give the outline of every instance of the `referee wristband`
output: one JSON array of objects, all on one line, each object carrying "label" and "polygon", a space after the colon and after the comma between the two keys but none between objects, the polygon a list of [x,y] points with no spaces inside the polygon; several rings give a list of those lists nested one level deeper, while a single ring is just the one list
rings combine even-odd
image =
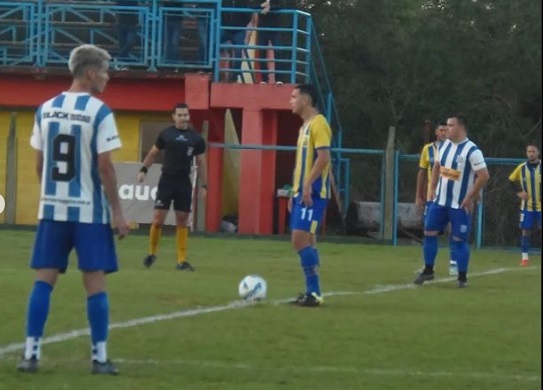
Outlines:
[{"label": "referee wristband", "polygon": [[142,166],[140,170],[140,172],[145,173],[143,174],[147,174],[148,170],[148,168],[144,166]]}]

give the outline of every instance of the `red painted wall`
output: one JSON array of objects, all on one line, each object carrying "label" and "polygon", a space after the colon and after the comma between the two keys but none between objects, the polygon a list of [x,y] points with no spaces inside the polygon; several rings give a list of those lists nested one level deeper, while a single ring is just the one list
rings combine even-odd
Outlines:
[{"label": "red painted wall", "polygon": [[[134,78],[130,77],[112,77],[105,91],[100,97],[104,101],[114,110],[139,111],[169,111],[176,102],[186,102],[194,110],[209,109],[209,77],[205,75],[185,75],[165,78],[153,77]],[[45,75],[27,74],[14,75],[0,74],[0,107],[26,107],[35,108],[48,99],[69,88],[71,83],[71,77],[67,75]]]}]

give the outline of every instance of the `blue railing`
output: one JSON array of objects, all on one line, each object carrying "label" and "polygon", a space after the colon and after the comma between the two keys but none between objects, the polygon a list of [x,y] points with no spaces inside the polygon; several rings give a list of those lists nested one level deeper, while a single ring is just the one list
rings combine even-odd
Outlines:
[{"label": "blue railing", "polygon": [[0,65],[9,65],[14,66],[28,64],[33,64],[39,56],[40,48],[40,39],[41,35],[39,19],[41,10],[40,3],[31,1],[27,2],[16,2],[4,1],[0,3]]},{"label": "blue railing", "polygon": [[[330,122],[334,133],[333,146],[338,149],[342,146],[342,129],[315,27],[310,14],[295,10],[271,11],[280,14],[284,27],[263,27],[253,26],[233,27],[221,21],[232,15],[245,15],[248,19],[260,10],[248,8],[222,8],[220,0],[171,0],[165,5],[160,0],[142,0],[125,4],[121,1],[73,1],[30,0],[26,1],[1,1],[0,6],[0,66],[31,66],[37,68],[64,66],[72,49],[83,43],[95,44],[109,51],[114,58],[112,65],[119,70],[172,71],[197,69],[212,72],[214,81],[235,81],[233,75],[243,82],[258,82],[266,75],[274,74],[277,80],[287,83],[311,83],[316,86],[321,103],[320,108]],[[335,180],[344,206],[349,204],[349,160],[342,157],[339,149],[333,155]],[[245,41],[245,36],[253,32],[272,32],[281,40],[272,47]],[[259,55],[248,57],[251,50],[265,51],[270,49],[274,51],[274,71],[264,65],[271,61]]]},{"label": "blue railing", "polygon": [[[305,12],[290,10],[280,10],[272,12],[284,17],[284,24],[290,27],[260,27],[256,26],[238,27],[222,25],[216,38],[219,43],[216,47],[215,57],[219,60],[219,65],[214,70],[214,79],[219,82],[221,72],[235,72],[234,77],[230,77],[230,81],[236,81],[236,77],[243,79],[243,73],[250,73],[251,77],[257,75],[261,77],[265,75],[274,74],[282,81],[290,83],[307,83],[311,81],[310,74],[311,46],[319,43],[311,41],[311,15]],[[249,59],[248,51],[252,50],[267,51],[271,47],[267,45],[251,44],[244,42],[246,35],[252,31],[261,32],[272,32],[280,40],[273,46],[275,70],[261,69],[264,62],[270,62],[267,58],[254,57]],[[255,13],[255,9],[247,8],[223,8],[221,12],[230,14],[249,15]],[[250,68],[252,63],[258,64],[247,72],[237,67],[244,63]]]}]

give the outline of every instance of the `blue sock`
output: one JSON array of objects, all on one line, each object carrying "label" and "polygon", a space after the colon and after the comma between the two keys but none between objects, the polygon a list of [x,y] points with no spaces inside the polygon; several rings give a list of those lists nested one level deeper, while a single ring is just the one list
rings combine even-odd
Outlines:
[{"label": "blue sock", "polygon": [[452,235],[449,235],[449,246],[450,258],[450,262],[452,262],[456,263],[456,259],[454,256],[454,250],[453,245],[454,240],[452,239]]},{"label": "blue sock", "polygon": [[451,244],[453,249],[452,254],[453,252],[453,257],[457,262],[458,272],[467,272],[469,263],[470,253],[469,246],[466,241],[453,241]]},{"label": "blue sock", "polygon": [[302,268],[304,272],[306,285],[306,293],[310,294],[315,293],[320,296],[321,294],[319,282],[318,267],[319,257],[318,259],[318,254],[315,248],[308,246],[298,252],[300,257],[300,263]]},{"label": "blue sock", "polygon": [[320,259],[318,251],[315,247],[313,247],[314,253],[315,257],[316,255],[317,261],[317,266],[320,266]]},{"label": "blue sock", "polygon": [[423,252],[425,265],[432,268],[434,267],[435,259],[437,255],[438,247],[438,236],[425,236],[423,244]]},{"label": "blue sock", "polygon": [[99,342],[103,342],[107,341],[109,320],[109,307],[107,293],[103,292],[87,297],[87,315],[90,327],[92,344],[95,345]]},{"label": "blue sock", "polygon": [[529,253],[530,247],[530,236],[524,236],[524,234],[521,238],[521,243],[522,253]]},{"label": "blue sock", "polygon": [[33,289],[29,297],[27,313],[27,329],[26,331],[27,337],[42,337],[46,321],[48,316],[50,303],[50,296],[53,289],[53,286],[43,281],[35,281]]}]

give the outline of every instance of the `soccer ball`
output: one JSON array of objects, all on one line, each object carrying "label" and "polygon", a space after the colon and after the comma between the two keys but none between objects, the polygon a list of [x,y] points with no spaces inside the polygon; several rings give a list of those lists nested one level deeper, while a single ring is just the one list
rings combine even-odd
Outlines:
[{"label": "soccer ball", "polygon": [[243,278],[239,284],[238,290],[240,298],[247,300],[254,300],[258,301],[266,298],[267,288],[267,284],[265,280],[261,277],[257,275],[248,275]]}]

